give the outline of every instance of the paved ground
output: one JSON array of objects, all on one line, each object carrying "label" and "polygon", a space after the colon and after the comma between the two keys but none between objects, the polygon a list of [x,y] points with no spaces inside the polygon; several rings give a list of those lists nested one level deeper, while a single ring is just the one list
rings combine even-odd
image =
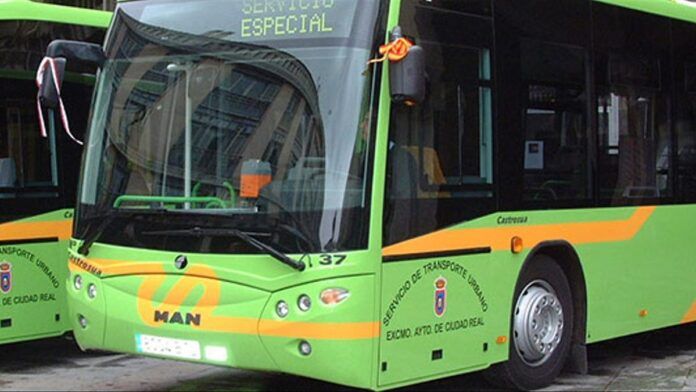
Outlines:
[{"label": "paved ground", "polygon": [[[4,346],[0,349],[0,390],[171,390],[175,391],[222,390],[310,390],[343,389],[329,384],[280,374],[269,374],[220,368],[176,362],[101,353],[81,353],[70,340],[53,339],[33,343]],[[550,390],[667,390],[696,391],[696,323],[659,332],[639,335],[590,347],[590,373],[584,376],[564,374]],[[471,390],[490,389],[479,374],[471,374],[430,383],[406,389]]]}]

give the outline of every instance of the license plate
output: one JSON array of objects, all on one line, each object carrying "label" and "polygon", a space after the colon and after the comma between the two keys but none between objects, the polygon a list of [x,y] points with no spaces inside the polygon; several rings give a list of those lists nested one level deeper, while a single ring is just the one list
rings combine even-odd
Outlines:
[{"label": "license plate", "polygon": [[136,338],[137,351],[141,353],[158,355],[162,356],[193,360],[201,360],[201,350],[199,342],[195,341],[139,334]]}]

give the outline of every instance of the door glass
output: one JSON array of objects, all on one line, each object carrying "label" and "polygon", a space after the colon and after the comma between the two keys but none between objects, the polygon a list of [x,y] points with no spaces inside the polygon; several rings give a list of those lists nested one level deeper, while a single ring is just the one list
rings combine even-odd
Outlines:
[{"label": "door glass", "polygon": [[386,191],[384,244],[391,244],[422,235],[453,224],[481,216],[492,211],[494,203],[493,192],[494,179],[493,152],[491,52],[492,41],[491,24],[486,20],[461,14],[444,2],[431,5],[412,0],[402,4],[401,26],[405,35],[412,38],[426,52],[427,93],[424,102],[415,107],[394,106],[391,119]]}]

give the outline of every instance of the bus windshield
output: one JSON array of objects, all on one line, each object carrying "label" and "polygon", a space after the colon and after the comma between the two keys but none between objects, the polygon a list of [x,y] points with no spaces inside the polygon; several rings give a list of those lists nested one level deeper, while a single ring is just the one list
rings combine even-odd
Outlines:
[{"label": "bus windshield", "polygon": [[[111,214],[115,219],[99,240],[106,243],[173,249],[214,252],[238,251],[230,238],[182,241],[149,233],[178,228],[239,229],[265,236],[265,241],[287,252],[361,249],[366,248],[370,144],[373,91],[377,82],[367,64],[375,41],[379,4],[378,0],[264,0],[149,0],[119,4],[106,45],[106,61],[100,75],[83,171],[76,236],[83,239],[95,224]],[[127,212],[148,218],[118,220]]]}]

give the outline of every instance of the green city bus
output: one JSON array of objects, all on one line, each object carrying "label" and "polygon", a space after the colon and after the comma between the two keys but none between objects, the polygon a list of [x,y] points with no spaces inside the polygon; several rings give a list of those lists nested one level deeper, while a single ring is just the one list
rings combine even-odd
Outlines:
[{"label": "green city bus", "polygon": [[696,218],[696,11],[689,1],[657,0],[134,0],[119,3],[104,48],[69,42],[64,50],[100,66],[83,164],[69,261],[68,302],[76,339],[81,347],[294,374],[361,388],[387,389],[484,369],[488,379],[503,386],[529,390],[550,384],[563,368],[587,371],[586,345],[617,337],[696,321],[696,245],[687,228]]},{"label": "green city bus", "polygon": [[[36,96],[35,73],[47,44],[56,39],[76,39],[101,43],[110,20],[110,13],[32,2],[25,0],[8,0],[0,2],[0,278],[0,344],[60,335],[72,329],[67,314],[66,290],[64,286],[68,273],[66,264],[68,243],[71,234],[72,220],[82,148],[64,135],[60,128],[51,127],[46,139],[40,135]],[[64,100],[71,111],[73,128],[80,137],[86,127],[94,78],[78,73],[79,69],[68,69],[63,91]]]}]

